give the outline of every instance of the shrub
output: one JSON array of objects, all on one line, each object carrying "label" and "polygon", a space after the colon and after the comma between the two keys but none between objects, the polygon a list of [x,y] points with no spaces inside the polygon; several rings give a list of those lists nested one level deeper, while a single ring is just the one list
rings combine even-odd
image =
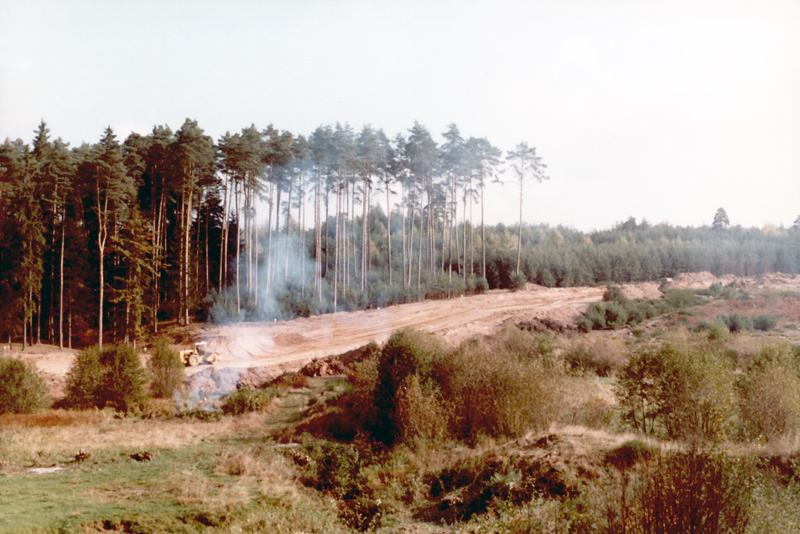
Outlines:
[{"label": "shrub", "polygon": [[617,301],[606,303],[604,312],[606,328],[613,329],[618,329],[627,325],[629,316],[625,304]]},{"label": "shrub", "polygon": [[672,309],[678,311],[694,306],[704,303],[704,299],[700,298],[695,291],[686,289],[669,289],[664,292],[663,301]]},{"label": "shrub", "polygon": [[753,359],[738,384],[740,389],[742,418],[745,425],[745,433],[748,437],[764,439],[768,441],[785,437],[791,438],[800,433],[800,378],[798,364],[789,345],[780,343],[764,347]]},{"label": "shrub", "polygon": [[729,315],[723,314],[718,315],[715,320],[728,328],[731,333],[747,332],[753,330],[753,322],[751,318],[741,314],[734,313]]},{"label": "shrub", "polygon": [[558,419],[561,409],[563,374],[558,366],[549,364],[543,359],[520,358],[502,346],[494,345],[486,346],[476,342],[464,343],[447,358],[436,362],[436,380],[440,385],[442,398],[448,407],[447,412],[452,415],[449,427],[454,438],[475,442],[480,436],[503,437],[517,437],[528,431],[542,429]]},{"label": "shrub", "polygon": [[469,292],[476,294],[480,294],[484,293],[489,290],[489,286],[488,282],[486,278],[480,277],[476,277],[472,276],[467,279],[467,283],[466,288]]},{"label": "shrub", "polygon": [[96,345],[85,349],[77,354],[67,374],[66,399],[66,404],[72,408],[85,409],[101,406],[97,395],[102,377],[102,368],[100,364],[100,351]]},{"label": "shrub", "polygon": [[376,412],[376,426],[373,430],[374,436],[380,441],[390,444],[401,436],[402,422],[398,418],[397,408],[398,396],[407,379],[413,375],[418,375],[420,382],[425,386],[431,375],[433,360],[446,352],[443,344],[437,337],[421,331],[406,329],[392,335],[381,351],[377,366],[377,382],[374,395],[374,404]]},{"label": "shrub", "polygon": [[520,272],[518,273],[514,273],[511,277],[511,290],[525,290],[528,280],[524,273]]},{"label": "shrub", "polygon": [[657,450],[645,442],[637,439],[627,441],[617,448],[611,450],[606,453],[606,462],[612,465],[617,469],[624,470],[632,467],[639,462],[650,460],[657,454]]},{"label": "shrub", "polygon": [[[411,444],[418,440],[439,440],[458,439],[474,442],[481,436],[518,436],[527,431],[545,427],[557,419],[561,409],[559,401],[563,374],[561,368],[538,354],[549,349],[532,336],[517,329],[514,334],[509,331],[502,339],[487,343],[471,340],[463,343],[455,350],[450,350],[436,336],[415,330],[406,330],[393,334],[382,350],[374,369],[364,361],[352,374],[359,379],[349,400],[350,419],[370,423],[367,428],[375,439],[389,445],[402,441]],[[374,384],[373,394],[367,391],[370,384]],[[523,337],[527,345],[523,351]]]},{"label": "shrub", "polygon": [[601,302],[592,303],[578,323],[578,329],[586,333],[592,330],[617,329],[627,326],[635,326],[644,321],[660,315],[674,311],[682,311],[686,308],[704,302],[691,290],[666,290],[663,299],[628,299],[618,286],[608,285]]},{"label": "shrub", "polygon": [[272,400],[278,395],[278,387],[271,387],[264,389],[255,389],[247,387],[240,387],[223,399],[221,408],[222,412],[229,415],[241,415],[248,412],[267,411],[271,405]]},{"label": "shrub", "polygon": [[756,316],[752,317],[753,325],[754,329],[760,331],[764,332],[773,330],[777,324],[777,316],[770,314],[763,314]]},{"label": "shrub", "polygon": [[708,348],[698,348],[685,344],[670,343],[663,346],[645,348],[632,355],[628,363],[618,374],[618,396],[626,417],[636,429],[651,433],[661,429],[669,438],[721,440],[727,435],[734,415],[734,374],[731,365],[723,356]]},{"label": "shrub", "polygon": [[622,290],[619,286],[613,285],[607,285],[606,291],[604,293],[602,298],[603,302],[615,302],[624,303],[629,300],[624,294]]},{"label": "shrub", "polygon": [[584,315],[578,322],[578,326],[581,331],[586,332],[594,330],[601,330],[606,328],[606,321],[605,306],[601,303],[591,303]]},{"label": "shrub", "polygon": [[159,340],[154,347],[152,354],[148,362],[148,368],[151,380],[150,387],[153,396],[157,398],[168,398],[172,396],[173,392],[179,389],[185,378],[185,367],[181,360],[177,351],[173,349],[163,340]]},{"label": "shrub", "polygon": [[606,523],[600,531],[610,533],[625,532],[671,534],[695,533],[708,534],[731,534],[744,533],[748,528],[751,486],[748,480],[746,466],[720,454],[691,450],[685,453],[675,453],[650,458],[631,476],[621,478],[617,491],[610,491],[606,495],[617,496],[608,499],[606,513]]},{"label": "shrub", "polygon": [[15,413],[30,413],[47,406],[48,402],[47,393],[47,387],[43,378],[34,364],[17,359],[4,356],[0,353],[0,414]]},{"label": "shrub", "polygon": [[146,374],[138,356],[131,346],[122,344],[116,344],[104,348],[100,355],[100,361],[103,371],[99,389],[99,399],[103,407],[108,406],[123,412],[140,408],[147,399],[147,393],[145,389],[146,379]]},{"label": "shrub", "polygon": [[627,351],[621,340],[593,335],[586,337],[575,338],[564,354],[565,361],[573,370],[591,371],[600,376],[608,376],[616,372],[627,361]]},{"label": "shrub", "polygon": [[119,344],[105,346],[101,352],[94,346],[79,353],[69,370],[67,378],[67,405],[78,408],[86,408],[95,407],[100,408],[109,407],[125,412],[135,409],[140,409],[148,397],[145,389],[146,375],[138,356],[130,346]]},{"label": "shrub", "polygon": [[623,413],[623,417],[630,422],[635,430],[648,434],[656,433],[656,420],[663,408],[664,399],[663,384],[662,378],[665,373],[665,363],[657,351],[643,349],[631,355],[627,363],[618,374],[618,387],[617,394]]}]

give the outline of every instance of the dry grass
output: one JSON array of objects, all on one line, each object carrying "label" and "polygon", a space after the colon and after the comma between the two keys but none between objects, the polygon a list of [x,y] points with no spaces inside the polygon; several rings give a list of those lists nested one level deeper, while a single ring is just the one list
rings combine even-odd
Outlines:
[{"label": "dry grass", "polygon": [[561,417],[561,422],[566,424],[583,426],[589,428],[599,429],[604,428],[612,428],[616,426],[617,408],[618,403],[612,382],[588,376],[586,377],[576,377],[568,379],[564,389],[564,397],[562,401],[563,411]]},{"label": "dry grass", "polygon": [[27,414],[8,414],[0,415],[0,427],[4,430],[39,427],[44,428],[94,424],[98,424],[109,418],[109,414],[97,411],[42,410],[44,411]]},{"label": "dry grass", "polygon": [[2,424],[0,431],[0,457],[12,462],[25,461],[31,457],[56,458],[72,457],[81,449],[96,452],[106,450],[142,450],[175,449],[234,434],[248,434],[263,427],[267,416],[260,414],[251,414],[238,418],[225,418],[212,422],[203,422],[188,420],[158,420],[116,419],[108,412],[79,412],[59,411],[57,416],[43,417],[46,422],[57,420],[63,424],[35,426],[14,419],[16,426]]},{"label": "dry grass", "polygon": [[617,337],[603,332],[590,332],[586,334],[567,337],[563,343],[563,356],[566,362],[574,369],[594,372],[599,376],[608,376],[612,375],[627,362],[628,350],[624,342]]}]

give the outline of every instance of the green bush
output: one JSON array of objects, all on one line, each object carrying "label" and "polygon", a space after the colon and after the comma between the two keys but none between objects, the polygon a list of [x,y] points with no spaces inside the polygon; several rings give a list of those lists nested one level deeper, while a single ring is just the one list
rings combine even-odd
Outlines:
[{"label": "green bush", "polygon": [[150,376],[150,388],[153,396],[157,398],[167,398],[171,397],[173,393],[181,387],[185,378],[185,365],[183,364],[177,351],[173,349],[163,340],[159,340],[154,347],[148,363],[148,369]]},{"label": "green bush", "polygon": [[754,326],[751,318],[747,316],[737,313],[731,314],[721,314],[716,317],[715,321],[725,326],[732,333],[748,332],[752,331]]},{"label": "green bush", "polygon": [[622,328],[628,324],[629,315],[625,305],[623,302],[614,301],[606,303],[604,312],[605,316],[605,322],[606,328],[613,329],[617,329]]},{"label": "green bush", "polygon": [[11,413],[30,413],[47,406],[48,400],[46,383],[33,363],[0,355],[0,414]]},{"label": "green bush", "polygon": [[441,340],[431,334],[416,330],[406,329],[392,335],[383,348],[379,357],[377,367],[377,381],[374,397],[374,407],[376,411],[376,426],[373,430],[374,437],[383,443],[390,444],[402,436],[402,421],[399,420],[397,408],[400,393],[406,385],[406,380],[415,374],[423,386],[427,386],[431,377],[433,360],[446,353],[446,349]]},{"label": "green bush", "polygon": [[271,401],[279,394],[277,387],[271,387],[264,389],[255,389],[247,387],[240,387],[230,394],[224,397],[221,408],[222,412],[229,415],[241,415],[248,412],[267,411],[271,405]]},{"label": "green bush", "polygon": [[687,307],[699,304],[703,301],[693,292],[688,290],[666,290],[663,299],[628,299],[618,286],[609,285],[604,293],[602,302],[591,303],[583,317],[578,320],[577,324],[580,331],[587,332],[594,330],[617,329],[627,326],[635,326],[644,321],[660,315],[674,311],[682,311]]},{"label": "green bush", "polygon": [[449,348],[437,337],[420,331],[406,330],[393,334],[381,351],[374,368],[363,361],[359,367],[364,373],[354,371],[354,377],[363,376],[355,382],[346,407],[349,421],[361,421],[373,438],[387,445],[401,442],[412,445],[418,442],[432,441],[463,440],[474,442],[481,436],[519,436],[528,431],[543,428],[557,419],[561,409],[559,402],[563,372],[550,356],[553,349],[549,339],[544,336],[535,336],[517,329],[507,329],[501,337],[490,342],[474,340],[464,342],[455,350]]},{"label": "green bush", "polygon": [[602,298],[603,302],[613,302],[624,303],[629,300],[624,294],[622,290],[619,286],[613,285],[607,285],[604,293]]},{"label": "green bush", "polygon": [[677,289],[669,289],[664,292],[663,300],[672,310],[679,311],[690,307],[699,305],[705,302],[704,299],[700,298],[695,291],[691,290]]},{"label": "green bush", "polygon": [[583,317],[578,320],[578,326],[581,331],[586,332],[594,330],[601,330],[606,329],[606,318],[605,307],[603,303],[591,303]]},{"label": "green bush", "polygon": [[146,373],[136,352],[129,346],[122,344],[106,345],[101,352],[95,346],[80,352],[70,368],[67,378],[67,393],[66,404],[75,408],[108,407],[124,412],[141,408],[147,397],[146,386]]},{"label": "green bush", "polygon": [[756,316],[752,317],[753,326],[755,330],[762,331],[764,332],[773,330],[777,324],[777,316],[770,314],[763,314]]},{"label": "green bush", "polygon": [[740,391],[742,419],[745,426],[744,430],[747,437],[769,441],[785,437],[792,438],[800,434],[800,370],[791,346],[784,343],[776,343],[765,347],[752,359],[738,385]]},{"label": "green bush", "polygon": [[445,424],[452,438],[474,443],[482,436],[495,437],[518,437],[529,431],[545,428],[556,420],[560,414],[564,380],[564,374],[560,367],[548,358],[521,357],[515,348],[515,344],[498,343],[484,344],[472,341],[463,343],[446,358],[436,361],[435,368],[435,379],[439,388],[437,392],[444,407],[441,411],[451,419]]},{"label": "green bush", "polygon": [[87,409],[101,406],[98,396],[98,392],[102,378],[103,369],[100,363],[100,352],[98,346],[92,346],[81,351],[77,354],[67,374],[66,403],[69,407],[80,409]]},{"label": "green bush", "polygon": [[518,273],[514,273],[511,277],[512,290],[525,290],[528,280],[524,273],[520,272]]},{"label": "green bush", "polygon": [[648,433],[661,432],[672,439],[700,439],[717,441],[725,438],[730,430],[735,413],[734,388],[734,370],[726,358],[707,347],[693,347],[687,343],[682,345],[672,344],[641,349],[631,356],[627,365],[618,372],[618,396],[626,418],[635,429]]},{"label": "green bush", "polygon": [[466,285],[466,289],[471,293],[480,294],[484,293],[489,290],[489,286],[488,282],[486,278],[480,277],[476,277],[472,276],[467,279]]}]

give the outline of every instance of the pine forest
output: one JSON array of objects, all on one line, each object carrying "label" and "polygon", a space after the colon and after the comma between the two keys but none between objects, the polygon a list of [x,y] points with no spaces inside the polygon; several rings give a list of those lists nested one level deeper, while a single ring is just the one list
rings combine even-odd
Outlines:
[{"label": "pine forest", "polygon": [[[607,230],[584,233],[568,227],[528,224],[537,214],[527,211],[524,197],[537,195],[536,182],[548,179],[546,157],[523,141],[505,154],[485,138],[464,138],[453,124],[438,139],[420,123],[392,137],[367,125],[357,132],[348,125],[321,126],[306,136],[274,128],[251,126],[213,141],[195,121],[187,119],[177,132],[160,125],[144,136],[134,132],[121,142],[109,127],[95,143],[73,147],[52,136],[43,120],[31,142],[4,140],[0,153],[0,337],[29,345],[43,340],[64,347],[120,342],[134,344],[158,332],[159,324],[281,319],[519,287],[529,283],[558,287],[653,280],[695,270],[749,277],[768,272],[800,273],[800,216],[791,227],[745,228],[731,224],[722,207],[707,227],[677,227],[628,219]],[[491,200],[520,211],[518,225],[485,225],[484,205]],[[502,199],[487,199],[487,185],[498,180],[504,183]]]}]

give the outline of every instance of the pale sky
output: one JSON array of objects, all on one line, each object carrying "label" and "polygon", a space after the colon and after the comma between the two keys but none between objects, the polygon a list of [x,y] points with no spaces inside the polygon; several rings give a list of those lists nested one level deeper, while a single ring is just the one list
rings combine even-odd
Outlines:
[{"label": "pale sky", "polygon": [[[506,152],[522,141],[536,147],[548,167],[549,181],[533,185],[525,196],[525,221],[603,230],[631,216],[657,223],[698,226],[711,223],[717,208],[724,207],[732,224],[790,226],[800,213],[800,0],[738,0],[395,1],[216,1],[0,0],[0,137],[30,141],[41,118],[54,136],[76,145],[98,141],[109,124],[122,141],[132,130],[147,135],[157,123],[178,129],[187,117],[195,120],[214,139],[252,124],[308,135],[319,125],[347,122],[357,131],[367,123],[393,137],[419,121],[439,141],[448,124],[456,123],[464,137],[484,137]],[[512,184],[493,190],[488,222],[517,223],[518,191]]]}]

